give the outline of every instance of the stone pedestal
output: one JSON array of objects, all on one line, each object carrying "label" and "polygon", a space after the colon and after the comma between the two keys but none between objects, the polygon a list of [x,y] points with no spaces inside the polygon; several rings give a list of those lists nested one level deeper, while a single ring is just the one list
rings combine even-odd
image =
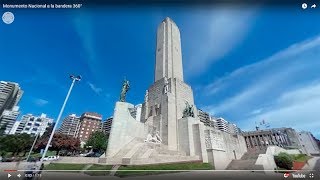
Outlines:
[{"label": "stone pedestal", "polygon": [[118,152],[122,149],[121,148],[137,137],[140,138],[145,138],[144,125],[144,123],[139,122],[134,119],[131,115],[129,111],[129,108],[133,108],[135,106],[131,104],[124,102],[117,102],[114,110],[113,123],[112,121],[111,132],[109,138],[107,150],[106,155],[106,157],[112,157]]},{"label": "stone pedestal", "polygon": [[178,131],[179,133],[178,138],[179,150],[182,151],[187,152],[185,153],[189,156],[193,156],[197,155],[198,156],[206,163],[208,162],[208,158],[206,150],[205,140],[204,133],[204,124],[200,122],[198,118],[188,117],[177,120],[179,121],[178,122]]}]

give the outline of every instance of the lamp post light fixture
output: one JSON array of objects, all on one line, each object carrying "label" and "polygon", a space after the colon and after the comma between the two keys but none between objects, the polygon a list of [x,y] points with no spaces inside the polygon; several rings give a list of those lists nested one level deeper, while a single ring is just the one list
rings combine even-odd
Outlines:
[{"label": "lamp post light fixture", "polygon": [[62,106],[59,114],[53,129],[51,133],[50,137],[48,141],[44,151],[42,155],[42,157],[40,161],[40,166],[41,166],[45,157],[52,140],[54,135],[54,133],[58,125],[60,119],[62,115],[67,102],[71,92],[75,83],[76,82],[81,80],[81,76],[80,75],[76,76],[74,75],[70,75],[71,80],[72,78],[72,82],[70,86],[70,87],[63,104]]}]

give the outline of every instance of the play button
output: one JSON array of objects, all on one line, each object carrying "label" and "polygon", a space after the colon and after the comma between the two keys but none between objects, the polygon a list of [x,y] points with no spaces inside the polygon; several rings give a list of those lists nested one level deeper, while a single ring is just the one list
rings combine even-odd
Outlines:
[{"label": "play button", "polygon": [[8,178],[12,177],[10,176],[12,175],[8,173]]}]

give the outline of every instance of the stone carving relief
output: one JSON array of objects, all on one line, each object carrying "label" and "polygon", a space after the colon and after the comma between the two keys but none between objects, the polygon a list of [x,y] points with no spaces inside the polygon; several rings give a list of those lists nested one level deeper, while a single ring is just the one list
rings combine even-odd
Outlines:
[{"label": "stone carving relief", "polygon": [[167,94],[169,91],[169,83],[167,77],[165,77],[164,80],[164,94]]},{"label": "stone carving relief", "polygon": [[145,140],[143,141],[145,142],[159,144],[163,143],[162,142],[162,140],[159,134],[159,131],[155,131],[157,132],[150,134],[149,132]]}]

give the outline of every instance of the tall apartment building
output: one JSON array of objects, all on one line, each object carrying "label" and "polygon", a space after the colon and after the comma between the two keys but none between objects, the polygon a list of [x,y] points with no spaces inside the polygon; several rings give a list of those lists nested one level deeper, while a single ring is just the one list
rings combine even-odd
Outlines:
[{"label": "tall apartment building", "polygon": [[4,110],[12,110],[14,106],[16,106],[20,100],[22,96],[23,92],[20,87],[18,83],[2,81],[0,81],[0,115],[2,114]]},{"label": "tall apartment building", "polygon": [[22,116],[21,121],[20,121],[18,126],[15,131],[10,133],[16,134],[20,134],[25,133],[33,135],[39,134],[41,137],[43,134],[49,126],[53,123],[53,119],[50,118],[46,116],[47,115],[42,113],[40,116],[35,116],[31,114],[27,114]]},{"label": "tall apartment building", "polygon": [[216,121],[218,129],[225,132],[230,133],[229,128],[229,126],[228,123],[229,125],[228,121],[224,120],[226,119],[221,118],[217,118]]},{"label": "tall apartment building", "polygon": [[112,125],[113,117],[110,117],[106,119],[103,123],[103,132],[108,135],[110,135]]},{"label": "tall apartment building", "polygon": [[87,113],[83,113],[80,118],[80,122],[79,137],[82,144],[86,142],[90,136],[92,132],[99,131],[101,128],[102,115],[98,114],[99,113],[85,112]]},{"label": "tall apartment building", "polygon": [[203,122],[205,126],[210,126],[212,125],[211,120],[209,113],[205,112],[200,109],[198,109],[198,116],[201,122]]},{"label": "tall apartment building", "polygon": [[7,134],[10,134],[11,131],[16,121],[16,120],[20,113],[19,111],[19,107],[18,106],[14,106],[11,110],[5,109],[0,116],[0,127],[5,126],[6,126],[5,132],[3,133]]},{"label": "tall apartment building", "polygon": [[218,129],[217,120],[217,118],[212,116],[210,116],[210,126],[216,129]]},{"label": "tall apartment building", "polygon": [[19,111],[19,107],[17,105],[19,102],[22,96],[23,92],[20,87],[19,84],[12,82],[0,81],[0,127],[5,126],[6,126],[5,134],[9,134],[16,120],[20,113]]},{"label": "tall apartment building", "polygon": [[228,124],[229,128],[228,126],[229,129],[229,133],[232,134],[238,134],[239,132],[239,128],[235,125],[237,124],[230,123]]},{"label": "tall apartment building", "polygon": [[67,116],[63,121],[59,130],[59,133],[69,135],[74,137],[78,137],[80,125],[80,117],[76,116],[76,114],[72,114],[68,116]]},{"label": "tall apartment building", "polygon": [[218,129],[222,131],[226,132],[230,134],[237,134],[241,132],[240,128],[238,128],[236,124],[231,123],[220,117],[221,118],[215,118],[215,121],[214,119],[217,129]]},{"label": "tall apartment building", "polygon": [[129,110],[132,117],[135,118],[136,121],[140,121],[141,119],[141,114],[142,104],[137,104],[139,105],[134,106],[134,108],[130,109]]}]

